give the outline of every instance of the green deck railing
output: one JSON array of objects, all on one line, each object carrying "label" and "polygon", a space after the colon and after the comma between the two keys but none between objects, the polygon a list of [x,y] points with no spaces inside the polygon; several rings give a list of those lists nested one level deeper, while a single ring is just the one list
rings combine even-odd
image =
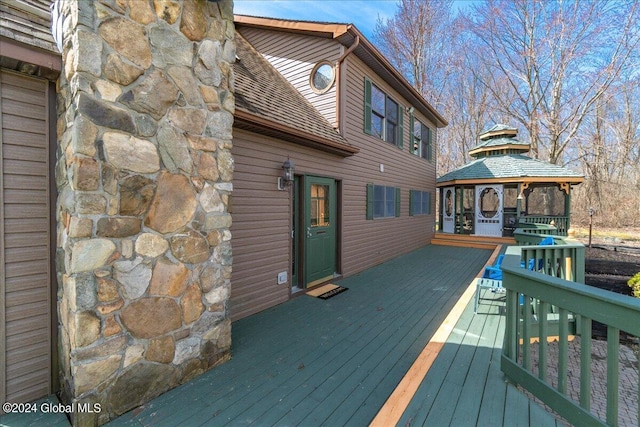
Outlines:
[{"label": "green deck railing", "polygon": [[[507,290],[506,299],[507,312],[505,340],[501,362],[501,369],[509,380],[522,386],[572,424],[581,426],[618,425],[619,361],[619,342],[620,330],[635,336],[640,336],[640,300],[575,282],[584,282],[584,246],[576,242],[550,246],[514,246],[507,249],[502,265],[504,286]],[[591,321],[597,321],[607,326],[607,353],[606,392],[593,389],[593,393],[606,393],[606,396],[594,396],[606,400],[606,420],[602,420],[591,412],[592,379],[591,362]],[[577,329],[584,332],[580,342],[580,382],[579,403],[567,395],[568,371],[568,341],[571,334],[570,323],[572,319],[578,323]],[[549,352],[547,338],[552,335],[558,338],[557,379],[555,387],[548,375]],[[538,373],[532,371],[531,336],[539,336]],[[521,263],[530,259],[542,267],[540,271],[532,271],[521,267]],[[558,327],[551,334],[552,324]]]},{"label": "green deck railing", "polygon": [[570,218],[567,216],[556,216],[534,215],[524,216],[518,218],[519,226],[525,226],[529,224],[553,224],[557,229],[557,234],[560,235],[567,236],[570,225]]},{"label": "green deck railing", "polygon": [[520,234],[538,234],[559,235],[556,227],[549,224],[525,223],[521,223],[519,228],[514,229],[514,238],[517,231]]}]

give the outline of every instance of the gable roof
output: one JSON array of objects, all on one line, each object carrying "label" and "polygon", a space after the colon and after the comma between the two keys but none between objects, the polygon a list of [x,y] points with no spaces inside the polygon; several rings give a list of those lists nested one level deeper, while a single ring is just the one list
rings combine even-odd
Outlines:
[{"label": "gable roof", "polygon": [[353,24],[306,21],[299,21],[242,15],[234,15],[236,27],[243,26],[289,32],[333,39],[348,48],[354,45],[355,41],[360,39],[353,52],[360,59],[379,76],[409,102],[412,106],[423,114],[439,128],[446,126],[448,122],[436,109],[427,102],[424,98],[380,52]]},{"label": "gable roof", "polygon": [[556,182],[561,179],[563,182],[580,183],[585,180],[581,174],[574,172],[567,168],[519,154],[509,154],[505,155],[484,157],[470,162],[459,168],[444,175],[437,179],[438,186],[460,183],[467,181],[477,181],[481,180],[488,181],[520,182],[532,180],[540,182]]},{"label": "gable roof", "polygon": [[345,156],[356,154],[360,150],[350,145],[330,124],[312,104],[265,59],[249,42],[236,32],[236,61],[233,65],[235,81],[235,127],[258,132]]}]

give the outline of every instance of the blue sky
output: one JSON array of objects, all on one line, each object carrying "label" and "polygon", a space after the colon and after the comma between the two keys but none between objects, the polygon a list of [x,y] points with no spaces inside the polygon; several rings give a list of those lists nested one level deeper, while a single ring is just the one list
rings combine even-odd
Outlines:
[{"label": "blue sky", "polygon": [[383,19],[392,17],[395,11],[397,0],[371,0],[367,1],[351,0],[329,0],[323,1],[306,0],[234,0],[234,13],[239,14],[289,19],[296,19],[312,21],[347,23],[352,23],[370,40],[379,15]]},{"label": "blue sky", "polygon": [[[374,28],[378,18],[386,19],[392,17],[396,11],[397,0],[371,0],[365,1],[353,0],[234,0],[234,13],[239,14],[277,18],[327,22],[352,23],[371,41]],[[455,0],[454,7],[464,8],[474,0]]]}]

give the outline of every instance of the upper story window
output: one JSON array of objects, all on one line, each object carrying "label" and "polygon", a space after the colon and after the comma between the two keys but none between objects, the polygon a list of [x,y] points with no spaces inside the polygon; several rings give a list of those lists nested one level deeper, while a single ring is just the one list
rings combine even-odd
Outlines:
[{"label": "upper story window", "polygon": [[311,73],[310,78],[310,84],[313,91],[320,94],[326,92],[330,89],[333,84],[335,80],[335,70],[333,65],[327,61],[321,61],[314,67]]},{"label": "upper story window", "polygon": [[432,133],[431,129],[412,116],[411,118],[412,126],[412,140],[411,149],[412,153],[427,160],[432,161]]},{"label": "upper story window", "polygon": [[403,147],[403,110],[398,103],[392,99],[367,78],[365,78],[365,106],[364,129],[365,133],[376,136],[383,140],[388,142],[401,148]]}]

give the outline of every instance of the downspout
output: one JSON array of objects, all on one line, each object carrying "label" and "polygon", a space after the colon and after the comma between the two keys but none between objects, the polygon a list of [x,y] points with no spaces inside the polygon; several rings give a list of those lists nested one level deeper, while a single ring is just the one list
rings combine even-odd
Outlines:
[{"label": "downspout", "polygon": [[345,94],[346,86],[341,84],[343,79],[344,69],[341,65],[349,54],[351,54],[360,43],[360,39],[359,35],[356,35],[355,41],[341,56],[338,60],[336,66],[336,74],[337,78],[336,83],[336,91],[337,95],[336,106],[336,126],[340,134],[344,136],[344,132],[343,125],[344,121],[342,117],[344,109],[342,104],[346,98]]}]

